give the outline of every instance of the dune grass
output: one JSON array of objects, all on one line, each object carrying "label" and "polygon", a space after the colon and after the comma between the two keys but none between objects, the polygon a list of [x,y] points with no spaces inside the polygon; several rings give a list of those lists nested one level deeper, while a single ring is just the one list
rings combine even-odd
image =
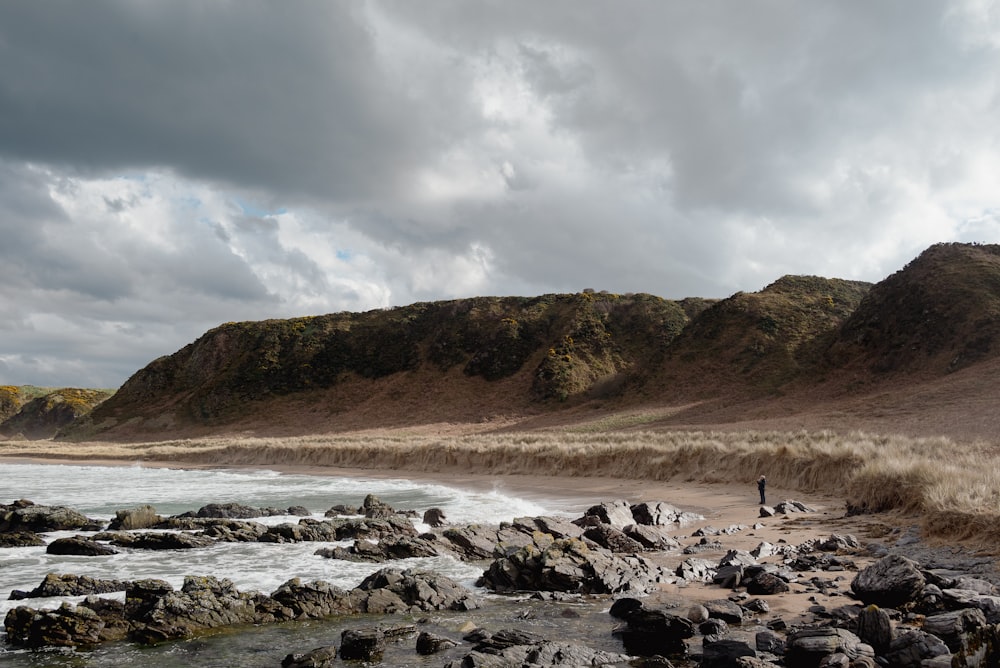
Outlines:
[{"label": "dune grass", "polygon": [[866,512],[898,511],[918,517],[928,537],[996,545],[1000,538],[1000,449],[991,443],[958,444],[946,438],[921,439],[854,433],[845,435],[828,432],[613,432],[603,433],[533,432],[505,434],[438,437],[423,435],[343,435],[278,438],[217,438],[136,443],[25,441],[0,441],[0,457],[21,457],[134,460],[215,465],[276,465],[373,469],[434,473],[512,474],[573,477],[603,477],[659,481],[750,484],[759,474],[766,474],[773,485],[801,491],[842,496],[849,507]]}]

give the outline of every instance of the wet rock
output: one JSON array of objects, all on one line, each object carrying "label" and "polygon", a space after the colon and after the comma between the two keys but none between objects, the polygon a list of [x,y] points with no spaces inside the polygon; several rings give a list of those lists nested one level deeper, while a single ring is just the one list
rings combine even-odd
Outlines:
[{"label": "wet rock", "polygon": [[46,553],[56,555],[99,556],[106,556],[118,554],[118,551],[93,539],[79,536],[56,539],[47,545]]},{"label": "wet rock", "polygon": [[343,631],[341,636],[340,657],[344,660],[356,660],[368,662],[381,661],[386,645],[384,633],[380,629],[374,628],[367,629],[348,629]]},{"label": "wet rock", "polygon": [[4,532],[0,533],[0,548],[17,547],[32,547],[45,545],[45,541],[36,533],[29,531],[13,531],[9,532]]},{"label": "wet rock", "polygon": [[153,506],[146,504],[135,508],[116,511],[116,516],[108,526],[108,530],[113,531],[123,530],[127,531],[151,528],[156,526],[163,522],[164,518],[157,514]]},{"label": "wet rock", "polygon": [[689,619],[660,608],[648,608],[644,602],[632,600],[636,603],[620,606],[617,611],[612,611],[615,616],[624,620],[625,624],[614,629],[613,634],[621,639],[626,652],[633,655],[644,656],[673,656],[686,654],[687,648],[684,641],[695,635],[695,624]]},{"label": "wet rock", "polygon": [[383,502],[375,495],[369,494],[364,498],[360,511],[365,517],[371,519],[386,519],[398,513],[388,504]]},{"label": "wet rock", "polygon": [[40,533],[71,530],[96,531],[102,529],[102,524],[96,520],[88,518],[77,511],[64,506],[52,506],[36,505],[29,501],[23,501],[10,505],[0,505],[0,532],[29,532]]},{"label": "wet rock", "polygon": [[109,593],[126,590],[126,583],[122,581],[97,579],[85,575],[81,576],[72,574],[61,575],[49,572],[38,586],[28,592],[17,590],[11,592],[9,600],[21,600],[29,598],[75,596]]},{"label": "wet rock", "polygon": [[114,545],[136,549],[163,550],[194,549],[207,547],[213,544],[213,540],[207,537],[183,532],[142,532],[138,533],[124,532],[116,535],[110,542]]},{"label": "wet rock", "polygon": [[266,606],[266,614],[275,620],[292,619],[315,619],[340,614],[347,614],[355,610],[356,599],[348,592],[325,581],[313,581],[305,584],[298,578],[293,578],[283,584],[270,595],[271,603]]},{"label": "wet rock", "polygon": [[426,632],[421,632],[416,639],[416,652],[421,655],[429,655],[438,653],[444,650],[456,647],[458,643],[446,637]]},{"label": "wet rock", "polygon": [[706,640],[703,644],[702,658],[700,668],[729,668],[735,665],[737,658],[746,657],[756,658],[757,654],[756,650],[743,641],[730,639]]},{"label": "wet rock", "polygon": [[255,623],[256,619],[256,593],[241,593],[230,580],[207,576],[201,577],[187,576],[180,591],[168,591],[143,609],[143,614],[129,618],[137,627],[132,636],[137,640],[150,644],[167,640],[188,637],[202,631],[220,627]]},{"label": "wet rock", "polygon": [[780,656],[784,654],[785,650],[785,639],[770,629],[766,629],[756,633],[755,638],[755,646],[757,651]]},{"label": "wet rock", "polygon": [[360,508],[343,504],[338,504],[326,511],[325,516],[330,517],[353,516],[362,514]]},{"label": "wet rock", "polygon": [[380,563],[390,560],[421,557],[435,557],[449,552],[435,541],[418,537],[398,536],[376,542],[362,540],[356,541],[353,546],[347,548],[343,547],[323,548],[316,551],[316,555],[328,558],[351,561]]},{"label": "wet rock", "polygon": [[335,661],[337,654],[337,647],[332,645],[314,649],[305,653],[288,654],[281,663],[282,668],[330,668],[335,665]]},{"label": "wet rock", "polygon": [[917,600],[925,584],[925,580],[916,563],[902,556],[890,554],[858,573],[851,584],[851,589],[860,600],[866,604],[873,604],[883,607],[898,607],[906,603]]},{"label": "wet rock", "polygon": [[38,611],[24,606],[19,606],[9,611],[4,621],[8,642],[14,645],[29,648],[91,646],[101,643],[101,632],[106,623],[95,612],[84,607],[63,603],[58,609]]},{"label": "wet rock", "polygon": [[432,508],[425,511],[425,512],[422,518],[423,523],[435,528],[439,528],[445,526],[447,522],[445,514],[443,510],[439,508]]}]

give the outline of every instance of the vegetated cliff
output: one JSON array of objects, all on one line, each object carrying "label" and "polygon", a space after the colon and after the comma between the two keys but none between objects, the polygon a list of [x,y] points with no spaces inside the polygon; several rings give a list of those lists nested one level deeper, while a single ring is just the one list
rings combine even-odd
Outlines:
[{"label": "vegetated cliff", "polygon": [[[856,399],[855,387],[871,387],[902,373],[904,389],[995,357],[1000,315],[1000,246],[949,244],[933,246],[880,284],[805,276],[785,276],[757,293],[738,293],[727,299],[670,301],[646,294],[624,295],[591,292],[533,297],[479,297],[359,313],[343,313],[295,319],[223,324],[174,354],[156,360],[132,376],[112,398],[60,434],[67,439],[103,438],[136,440],[229,433],[270,435],[319,433],[451,423],[482,423],[514,417],[536,426],[555,425],[554,416],[579,416],[584,407],[614,412],[654,404],[689,407],[662,421],[662,426],[742,422],[812,410],[798,398],[824,406],[829,398]],[[882,387],[879,406],[891,404],[894,389]],[[964,387],[984,387],[963,377]]]},{"label": "vegetated cliff", "polygon": [[54,437],[59,430],[92,411],[95,407],[112,395],[114,391],[76,388],[64,388],[56,390],[46,390],[39,396],[40,389],[29,386],[1,386],[0,391],[0,406],[15,405],[16,409],[9,413],[0,424],[0,436],[33,439],[42,439]]},{"label": "vegetated cliff", "polygon": [[839,331],[827,354],[827,363],[833,367],[855,366],[878,375],[901,373],[933,377],[958,370],[1000,353],[1000,246],[950,243],[934,245],[904,267],[875,286]]}]

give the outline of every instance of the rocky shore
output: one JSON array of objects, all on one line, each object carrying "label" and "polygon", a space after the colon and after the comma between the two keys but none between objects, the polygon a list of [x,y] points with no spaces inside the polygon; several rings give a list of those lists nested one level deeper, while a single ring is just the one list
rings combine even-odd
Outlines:
[{"label": "rocky shore", "polygon": [[[793,500],[760,509],[758,523],[716,528],[666,502],[608,501],[592,506],[579,518],[522,517],[497,525],[451,525],[440,510],[398,511],[370,495],[357,507],[333,506],[323,519],[302,516],[297,523],[266,525],[253,519],[273,515],[309,515],[305,508],[279,509],[213,504],[183,515],[161,517],[151,505],[121,510],[107,526],[72,509],[20,500],[0,507],[0,548],[46,544],[48,551],[102,559],[122,550],[199,550],[220,542],[286,543],[351,541],[348,546],[317,549],[315,557],[376,563],[383,566],[352,590],[293,577],[270,593],[238,590],[231,581],[206,574],[190,574],[179,589],[160,579],[106,580],[52,572],[33,590],[11,592],[14,601],[59,596],[86,596],[83,601],[50,609],[19,605],[5,617],[6,643],[17,648],[90,647],[115,641],[155,644],[239,627],[338,617],[358,620],[335,644],[288,654],[283,666],[331,666],[350,659],[379,662],[388,643],[411,643],[415,654],[440,656],[442,666],[792,666],[1000,666],[1000,599],[989,563],[944,563],[926,552],[900,550],[835,532],[794,543],[756,539],[772,522],[810,516],[814,509]],[[538,601],[605,600],[620,653],[517,628],[479,628],[470,622],[452,637],[421,629],[421,619],[436,611],[469,612],[493,605],[497,596],[529,597]],[[442,555],[483,565],[476,592],[439,574],[397,567],[400,559]],[[811,603],[792,616],[777,611],[792,596],[805,596]],[[70,530],[76,535],[46,542],[44,533]],[[372,624],[375,615],[398,621]],[[414,519],[431,529],[418,534]]]}]

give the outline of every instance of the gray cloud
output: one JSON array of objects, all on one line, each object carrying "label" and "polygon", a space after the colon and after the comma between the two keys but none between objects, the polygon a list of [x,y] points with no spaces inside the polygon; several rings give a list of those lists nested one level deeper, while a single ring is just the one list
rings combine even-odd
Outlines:
[{"label": "gray cloud", "polygon": [[992,177],[1000,167],[997,82],[1000,20],[977,4],[895,0],[877,3],[671,3],[631,0],[615,3],[372,0],[368,2],[224,3],[104,0],[68,4],[45,1],[0,4],[0,383],[115,385],[154,357],[172,352],[221,321],[356,310],[477,294],[533,294],[589,288],[713,298],[762,287],[788,272],[878,281],[937,240],[998,242],[1000,201]]}]

